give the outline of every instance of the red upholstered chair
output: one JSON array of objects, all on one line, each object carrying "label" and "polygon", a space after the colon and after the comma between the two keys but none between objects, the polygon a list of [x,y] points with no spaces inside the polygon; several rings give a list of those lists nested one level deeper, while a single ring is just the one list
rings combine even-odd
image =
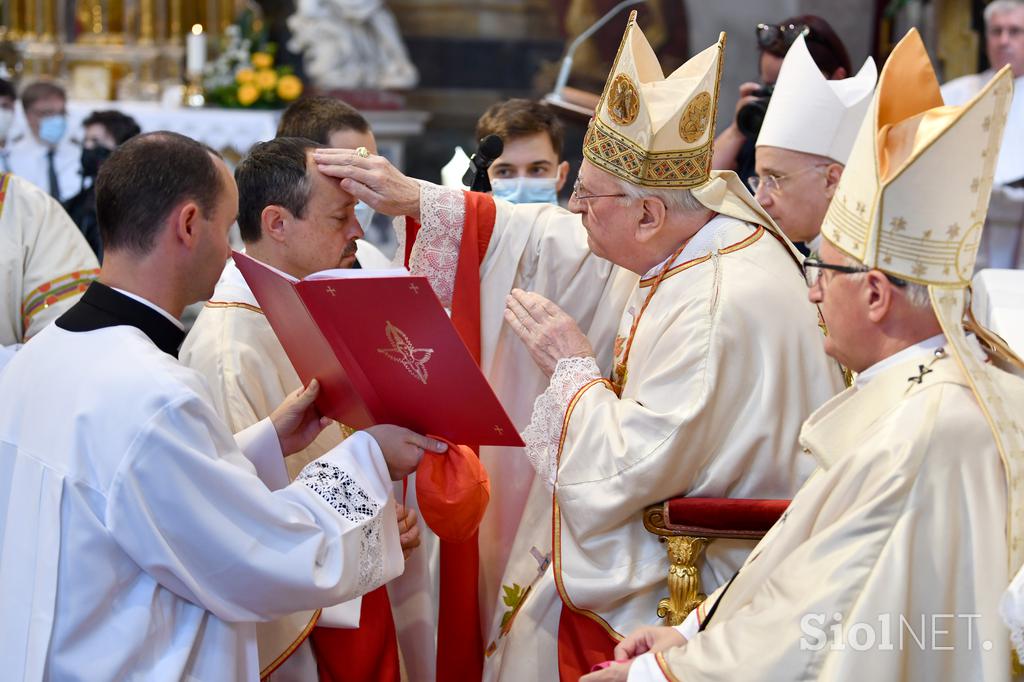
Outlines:
[{"label": "red upholstered chair", "polygon": [[668,584],[669,596],[661,600],[658,607],[658,616],[665,619],[667,625],[678,625],[706,597],[701,591],[699,563],[706,547],[714,538],[760,539],[782,515],[789,505],[790,500],[755,499],[704,498],[680,497],[647,508],[644,515],[644,524],[648,531],[657,535],[666,543],[669,560]]}]

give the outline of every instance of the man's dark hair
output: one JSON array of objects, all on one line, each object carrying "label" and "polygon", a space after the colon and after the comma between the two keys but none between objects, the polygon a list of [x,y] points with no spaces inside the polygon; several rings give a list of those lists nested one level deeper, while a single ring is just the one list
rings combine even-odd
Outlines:
[{"label": "man's dark hair", "polygon": [[21,94],[23,108],[27,111],[33,107],[35,103],[43,99],[54,97],[58,97],[66,102],[67,97],[63,88],[53,82],[47,81],[36,81],[25,87]]},{"label": "man's dark hair", "polygon": [[564,127],[552,109],[543,103],[526,99],[511,99],[491,106],[478,121],[476,129],[476,140],[481,140],[491,134],[498,135],[507,145],[509,141],[538,133],[547,133],[558,160],[562,158],[564,135]]},{"label": "man's dark hair", "polygon": [[0,98],[7,97],[15,101],[17,100],[17,93],[15,88],[11,82],[5,79],[0,79]]},{"label": "man's dark hair", "polygon": [[308,173],[307,151],[325,146],[310,139],[295,137],[280,137],[255,145],[235,169],[235,178],[239,193],[239,208],[238,223],[241,237],[245,243],[257,243],[261,237],[261,216],[265,207],[272,205],[282,206],[298,218],[303,218],[312,190],[312,179]]},{"label": "man's dark hair", "polygon": [[174,208],[184,201],[195,201],[204,216],[209,217],[216,208],[217,200],[226,189],[214,157],[220,158],[219,154],[202,143],[176,133],[161,131],[135,136],[117,148],[101,166],[96,182],[96,205],[98,221],[105,251],[127,249],[139,254],[146,254],[152,249],[155,237]]},{"label": "man's dark hair", "polygon": [[331,133],[339,131],[354,130],[361,133],[367,133],[370,129],[369,122],[354,108],[340,100],[322,96],[303,98],[289,105],[282,114],[277,131],[277,137],[305,138],[326,146]]},{"label": "man's dark hair", "polygon": [[118,146],[140,133],[141,129],[134,118],[115,110],[106,110],[102,111],[93,111],[82,123],[83,127],[98,125],[103,126],[113,138]]}]

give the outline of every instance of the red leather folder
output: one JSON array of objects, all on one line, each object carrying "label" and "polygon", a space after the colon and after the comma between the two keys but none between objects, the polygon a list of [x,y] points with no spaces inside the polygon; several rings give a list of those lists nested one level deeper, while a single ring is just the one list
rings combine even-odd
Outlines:
[{"label": "red leather folder", "polygon": [[322,386],[316,405],[322,413],[357,430],[376,424],[391,423],[460,443],[479,445],[524,446],[517,431],[455,329],[425,277],[400,276],[378,277],[311,277],[299,281],[237,251],[232,255],[304,385],[316,377]]}]

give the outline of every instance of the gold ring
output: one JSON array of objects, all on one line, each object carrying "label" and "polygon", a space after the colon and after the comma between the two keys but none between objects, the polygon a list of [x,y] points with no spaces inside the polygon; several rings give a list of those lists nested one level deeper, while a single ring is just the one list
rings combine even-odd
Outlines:
[{"label": "gold ring", "polygon": [[370,154],[367,148],[362,145],[355,150],[357,155],[362,158],[369,158]]}]

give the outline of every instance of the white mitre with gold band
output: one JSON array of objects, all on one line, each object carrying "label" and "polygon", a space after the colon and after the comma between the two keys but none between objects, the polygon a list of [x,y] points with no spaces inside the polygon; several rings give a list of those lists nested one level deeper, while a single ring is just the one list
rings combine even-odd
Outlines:
[{"label": "white mitre with gold band", "polygon": [[862,122],[868,110],[877,78],[877,71],[874,60],[869,56],[855,77],[829,81],[821,72],[806,46],[805,38],[801,34],[788,50],[771,97],[757,141],[756,146],[769,146],[826,157],[842,164],[847,162]]},{"label": "white mitre with gold band", "polygon": [[623,38],[584,143],[584,154],[591,163],[616,176],[642,187],[691,188],[704,184],[709,177],[725,37],[723,32],[717,43],[693,57],[666,78],[663,73],[656,55],[636,22],[637,12],[630,13]]},{"label": "white mitre with gold band", "polygon": [[[1008,550],[1011,576],[1024,561],[1024,437],[1019,407],[1010,396],[1005,373],[996,368],[1020,369],[1020,361],[999,339],[975,323],[968,307],[968,290],[988,204],[1002,133],[1012,95],[1012,76],[1008,67],[1001,70],[973,99],[962,106],[944,106],[935,74],[920,36],[913,28],[894,49],[881,72],[879,84],[822,227],[822,235],[837,248],[867,266],[928,287],[932,304],[947,339],[947,347],[964,371],[993,432],[1007,474]],[[985,363],[972,352],[965,333],[965,323],[985,347],[992,364]]]},{"label": "white mitre with gold band", "polygon": [[637,12],[632,11],[603,93],[584,140],[584,156],[593,165],[631,184],[649,188],[689,189],[700,203],[711,210],[750,223],[762,225],[786,246],[798,265],[803,257],[750,193],[733,171],[712,171],[711,166],[720,77],[724,59],[725,33],[720,34],[718,42],[691,58],[666,78],[654,52],[636,21]]}]

